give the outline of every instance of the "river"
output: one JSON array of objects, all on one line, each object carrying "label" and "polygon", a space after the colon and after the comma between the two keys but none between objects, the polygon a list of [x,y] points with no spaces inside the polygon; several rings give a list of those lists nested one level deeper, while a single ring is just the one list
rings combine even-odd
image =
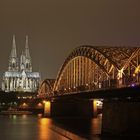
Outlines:
[{"label": "river", "polygon": [[71,118],[60,118],[54,119],[48,118],[44,118],[40,115],[13,115],[7,116],[9,115],[2,116],[1,114],[0,119],[0,140],[70,140],[68,139],[75,140],[91,140],[112,140],[112,138],[109,138],[101,137],[101,115],[91,120],[87,119]]}]

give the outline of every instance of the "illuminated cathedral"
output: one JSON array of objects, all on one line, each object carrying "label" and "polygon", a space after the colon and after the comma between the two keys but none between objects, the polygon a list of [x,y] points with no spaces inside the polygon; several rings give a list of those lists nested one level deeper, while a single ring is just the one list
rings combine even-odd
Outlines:
[{"label": "illuminated cathedral", "polygon": [[32,72],[32,66],[30,54],[29,49],[28,40],[28,36],[26,36],[25,48],[24,52],[23,50],[19,59],[17,56],[16,45],[15,36],[13,36],[12,48],[11,53],[9,59],[9,64],[8,71],[4,72],[3,77],[2,86],[2,90],[6,92],[16,91],[29,92],[33,92],[37,91],[39,84],[40,79],[40,75],[39,72]]}]

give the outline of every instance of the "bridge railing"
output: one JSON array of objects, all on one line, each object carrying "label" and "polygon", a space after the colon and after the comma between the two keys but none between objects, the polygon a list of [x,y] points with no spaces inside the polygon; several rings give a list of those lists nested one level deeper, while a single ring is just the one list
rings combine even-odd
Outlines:
[{"label": "bridge railing", "polygon": [[85,92],[89,92],[93,91],[94,94],[94,91],[103,90],[115,89],[127,87],[132,87],[140,85],[140,83],[138,82],[131,82],[127,83],[129,82],[125,83],[125,81],[123,84],[123,81],[120,85],[119,82],[119,81],[112,79],[109,81],[104,81],[100,83],[96,86],[92,86],[92,88],[90,84],[83,85],[78,87],[65,89],[65,90],[54,91],[51,95],[54,96],[60,96],[79,93]]}]

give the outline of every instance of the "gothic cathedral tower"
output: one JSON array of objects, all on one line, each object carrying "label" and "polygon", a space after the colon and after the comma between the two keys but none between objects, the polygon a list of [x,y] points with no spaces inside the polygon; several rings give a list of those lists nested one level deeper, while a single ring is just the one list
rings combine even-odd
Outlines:
[{"label": "gothic cathedral tower", "polygon": [[13,40],[11,53],[9,59],[9,64],[8,71],[5,72],[3,76],[2,86],[2,90],[7,91],[5,92],[16,91],[29,92],[33,92],[37,91],[39,84],[40,78],[40,74],[37,72],[32,72],[32,67],[30,53],[29,51],[28,36],[26,36],[25,46],[25,50],[22,53],[20,57],[20,60],[18,59],[16,49],[16,45],[15,36],[13,36]]},{"label": "gothic cathedral tower", "polygon": [[15,35],[13,35],[12,49],[11,52],[9,59],[9,66],[8,70],[11,71],[18,71],[19,67],[18,64],[18,60],[17,55],[16,48]]},{"label": "gothic cathedral tower", "polygon": [[27,35],[26,37],[25,48],[25,52],[22,52],[20,59],[20,70],[23,71],[24,70],[26,72],[32,72],[32,67],[30,54],[29,50],[28,37]]}]

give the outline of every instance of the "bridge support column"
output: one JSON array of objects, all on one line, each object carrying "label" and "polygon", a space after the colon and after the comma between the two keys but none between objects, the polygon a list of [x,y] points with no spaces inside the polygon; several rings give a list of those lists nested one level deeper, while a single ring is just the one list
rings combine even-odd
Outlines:
[{"label": "bridge support column", "polygon": [[81,118],[83,117],[92,118],[93,116],[93,101],[91,100],[75,99],[71,99],[67,98],[69,99],[62,99],[54,100],[56,101],[52,102],[51,107],[51,116],[54,117],[81,117]]},{"label": "bridge support column", "polygon": [[97,100],[95,98],[93,101],[93,117],[97,117],[98,113],[97,108]]},{"label": "bridge support column", "polygon": [[103,110],[102,127],[102,134],[120,135],[136,135],[136,134],[140,135],[140,102],[130,99],[132,100],[125,100],[121,101],[117,100],[108,100],[104,101],[103,106]]},{"label": "bridge support column", "polygon": [[50,117],[51,115],[51,102],[49,101],[44,101],[44,116],[46,117]]}]

